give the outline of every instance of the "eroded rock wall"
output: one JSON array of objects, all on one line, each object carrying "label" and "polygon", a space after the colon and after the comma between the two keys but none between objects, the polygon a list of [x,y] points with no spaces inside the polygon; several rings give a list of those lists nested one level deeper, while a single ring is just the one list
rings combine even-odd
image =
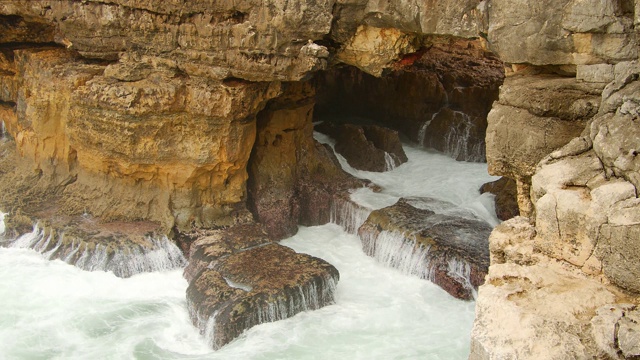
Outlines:
[{"label": "eroded rock wall", "polygon": [[504,78],[503,64],[486,47],[486,42],[479,40],[470,41],[448,37],[424,37],[416,40],[414,52],[405,55],[377,78],[354,67],[342,67],[318,74],[318,115],[322,119],[344,116],[367,117],[401,132],[404,136],[421,145],[441,151],[459,160],[474,161],[485,161],[485,134],[487,115],[498,95],[498,90]]},{"label": "eroded rock wall", "polygon": [[[241,1],[61,0],[18,0],[0,3],[0,113],[14,144],[16,169],[3,168],[2,205],[38,217],[63,212],[72,217],[86,213],[103,220],[148,220],[167,233],[171,228],[216,227],[252,221],[253,216],[272,225],[271,236],[280,237],[293,233],[295,221],[311,224],[328,219],[331,194],[335,194],[334,166],[326,149],[310,140],[311,104],[306,96],[291,96],[289,83],[309,79],[315,72],[346,63],[374,76],[393,74],[400,80],[408,67],[418,74],[416,82],[381,82],[376,86],[403,88],[402,96],[374,98],[374,103],[392,102],[393,112],[383,108],[382,114],[409,119],[397,125],[412,139],[425,143],[428,130],[442,119],[461,120],[457,113],[477,104],[479,122],[491,96],[474,91],[480,80],[474,73],[478,59],[492,63],[490,78],[502,78],[501,61],[506,63],[507,78],[488,117],[487,155],[490,171],[516,180],[520,217],[495,230],[490,241],[492,259],[486,284],[479,289],[478,316],[473,334],[472,358],[550,358],[637,357],[638,259],[638,138],[638,32],[640,4],[637,0],[573,0],[526,2],[512,0],[416,1]],[[464,43],[471,57],[442,47]],[[16,210],[11,220],[23,229],[28,221]],[[353,85],[367,84],[353,75]],[[414,101],[428,92],[427,101]],[[304,86],[293,92],[305,95]]]},{"label": "eroded rock wall", "polygon": [[[493,44],[504,60],[545,66],[515,65],[510,68],[498,100],[488,116],[487,155],[490,172],[517,180],[520,213],[525,216],[510,220],[497,227],[490,237],[491,263],[485,285],[480,288],[472,339],[471,359],[586,359],[590,358],[633,359],[639,355],[637,346],[628,342],[640,329],[634,320],[640,301],[638,266],[640,243],[637,231],[640,208],[638,204],[638,158],[636,149],[640,147],[638,85],[637,41],[634,20],[634,3],[630,1],[610,2],[567,1],[551,15],[548,4],[537,3],[506,11],[528,14],[522,25],[538,31],[511,48],[520,51],[499,50],[501,40]],[[489,38],[507,30],[501,25],[517,21],[506,16],[489,34]],[[548,14],[545,26],[537,26],[536,14]],[[517,23],[508,28],[514,34],[526,35]],[[492,2],[501,7],[508,2]]]}]

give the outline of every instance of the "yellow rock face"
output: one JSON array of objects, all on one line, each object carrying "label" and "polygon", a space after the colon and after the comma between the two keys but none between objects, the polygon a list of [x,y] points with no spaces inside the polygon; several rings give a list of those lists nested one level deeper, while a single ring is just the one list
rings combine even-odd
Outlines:
[{"label": "yellow rock face", "polygon": [[212,225],[233,211],[245,197],[246,166],[255,138],[255,116],[268,100],[279,95],[280,83],[253,83],[238,81],[223,82],[185,76],[176,69],[154,64],[142,64],[126,58],[119,63],[107,66],[82,63],[68,50],[16,50],[15,63],[18,70],[13,79],[19,86],[15,111],[8,105],[2,107],[3,118],[21,156],[34,162],[35,167],[52,176],[52,182],[74,179],[65,189],[62,204],[68,213],[87,212],[107,220],[126,220],[145,219],[160,222],[167,229],[173,226]]}]

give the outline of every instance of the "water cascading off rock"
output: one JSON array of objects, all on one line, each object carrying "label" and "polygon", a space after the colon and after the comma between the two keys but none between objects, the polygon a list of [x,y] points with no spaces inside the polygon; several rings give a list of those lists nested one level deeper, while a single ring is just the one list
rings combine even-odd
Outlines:
[{"label": "water cascading off rock", "polygon": [[359,228],[358,233],[361,238],[364,252],[387,265],[398,269],[407,274],[419,276],[436,284],[455,297],[463,299],[471,299],[475,297],[478,286],[482,284],[488,270],[489,258],[488,237],[491,231],[489,224],[476,219],[440,214],[430,210],[414,207],[411,203],[416,201],[429,203],[430,199],[423,198],[418,200],[401,199],[394,205],[378,210],[373,211],[363,225]]},{"label": "water cascading off rock", "polygon": [[105,235],[84,233],[78,234],[77,228],[75,234],[57,230],[51,227],[35,225],[32,232],[26,233],[14,239],[6,240],[0,244],[7,247],[32,249],[40,253],[49,260],[60,260],[87,271],[109,271],[119,277],[128,277],[144,272],[163,271],[185,267],[186,261],[180,249],[170,240],[165,236],[129,236],[121,234],[113,234]]},{"label": "water cascading off rock", "polygon": [[303,311],[312,310],[334,303],[334,293],[340,275],[335,267],[323,260],[309,255],[297,253],[290,248],[270,242],[262,225],[248,224],[215,231],[195,242],[192,246],[189,266],[185,270],[185,276],[190,282],[187,292],[187,299],[189,311],[192,320],[211,347],[217,349],[237,338],[245,330],[262,323],[285,319]]}]

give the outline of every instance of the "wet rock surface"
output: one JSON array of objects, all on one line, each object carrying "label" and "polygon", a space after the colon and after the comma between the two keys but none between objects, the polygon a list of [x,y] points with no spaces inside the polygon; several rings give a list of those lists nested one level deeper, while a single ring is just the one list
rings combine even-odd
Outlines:
[{"label": "wet rock surface", "polygon": [[265,225],[266,230],[273,239],[283,239],[296,233],[298,224],[315,225],[327,223],[330,219],[330,212],[333,199],[347,193],[349,189],[363,186],[364,182],[349,175],[343,171],[333,153],[313,139],[313,123],[314,89],[308,82],[284,85],[284,94],[269,104],[258,116],[256,142],[252,151],[248,166],[249,178],[247,184],[249,198],[247,203],[257,220]]},{"label": "wet rock surface", "polygon": [[86,271],[108,271],[119,277],[128,277],[144,272],[163,271],[181,268],[186,265],[186,259],[177,244],[160,233],[158,224],[147,222],[119,222],[101,223],[90,216],[82,217],[58,217],[53,220],[36,221],[24,215],[6,214],[5,219],[5,232],[0,238],[0,246],[8,247],[33,249],[49,260],[60,260]]},{"label": "wet rock surface", "polygon": [[517,186],[515,181],[506,177],[503,177],[493,182],[483,184],[479,191],[482,193],[488,192],[495,195],[495,208],[496,214],[499,219],[504,221],[519,215],[519,210],[517,200]]},{"label": "wet rock surface", "polygon": [[[453,296],[462,299],[472,299],[478,286],[482,284],[488,270],[489,260],[488,238],[492,228],[483,221],[458,216],[439,214],[425,208],[432,200],[425,198],[402,199],[392,206],[373,211],[358,231],[363,243],[363,250],[369,255],[391,266],[432,281]],[[436,201],[435,207],[441,209],[443,202]]]},{"label": "wet rock surface", "polygon": [[249,224],[216,231],[196,241],[192,246],[192,252],[189,265],[185,271],[185,276],[190,282],[187,292],[187,299],[192,320],[213,348],[219,348],[240,335],[244,330],[261,323],[281,320],[292,316],[302,311],[313,310],[333,303],[335,287],[339,278],[337,269],[323,260],[307,255],[297,253],[289,248],[270,242],[264,229],[260,225]]},{"label": "wet rock surface", "polygon": [[359,170],[381,172],[390,170],[404,163],[408,160],[406,155],[402,147],[397,131],[374,125],[336,124],[324,122],[314,128],[318,131],[328,135],[336,140],[335,150],[344,157],[351,166]]}]

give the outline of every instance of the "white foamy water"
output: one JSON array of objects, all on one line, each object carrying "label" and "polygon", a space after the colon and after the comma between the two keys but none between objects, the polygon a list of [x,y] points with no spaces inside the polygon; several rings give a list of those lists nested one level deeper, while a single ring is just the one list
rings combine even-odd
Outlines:
[{"label": "white foamy water", "polygon": [[[212,351],[189,319],[185,297],[187,284],[179,270],[139,274],[126,278],[119,278],[108,272],[87,272],[57,260],[49,261],[33,250],[0,247],[0,359],[317,359],[448,359],[467,359],[469,352],[469,337],[474,316],[474,303],[456,300],[434,284],[388,267],[363,253],[360,240],[332,223],[324,226],[301,228],[297,235],[281,243],[296,250],[322,258],[333,264],[340,272],[335,304],[314,311],[304,312],[285,320],[258,325],[245,332],[242,336],[218,351]],[[458,163],[446,156],[404,146],[410,161],[387,173],[371,173],[348,169],[360,177],[369,178],[384,188],[377,194],[365,189],[357,190],[351,197],[372,209],[393,204],[400,196],[427,196],[447,201],[473,212],[484,219],[491,220],[489,198],[478,197],[477,186],[494,179],[486,175],[486,164]],[[356,217],[363,215],[355,209]]]},{"label": "white foamy water", "polygon": [[[478,190],[485,182],[497,181],[498,177],[488,175],[486,163],[463,162],[457,161],[441,153],[424,149],[403,143],[404,150],[408,158],[408,162],[402,164],[390,171],[380,173],[357,170],[351,167],[342,155],[335,153],[344,170],[357,177],[370,180],[382,188],[381,192],[377,193],[368,188],[361,188],[352,193],[351,199],[365,208],[373,210],[392,205],[401,197],[428,197],[454,204],[460,210],[457,214],[464,216],[465,211],[470,213],[494,226],[500,222],[495,215],[494,195],[487,193],[480,195]],[[319,142],[334,146],[334,141],[325,135],[315,131],[314,136]],[[437,213],[456,214],[455,210],[450,208],[430,208]]]},{"label": "white foamy water", "polygon": [[48,261],[32,250],[0,248],[0,358],[23,359],[320,359],[464,359],[468,356],[469,336],[474,315],[474,303],[455,300],[435,285],[384,266],[362,252],[359,238],[346,233],[335,224],[300,229],[297,235],[282,242],[298,251],[322,257],[336,266],[342,275],[336,292],[336,304],[314,311],[301,313],[289,319],[256,326],[222,349],[212,352],[188,318],[185,298],[186,282],[179,271],[140,274],[124,279],[105,272],[86,272],[58,260]]}]

